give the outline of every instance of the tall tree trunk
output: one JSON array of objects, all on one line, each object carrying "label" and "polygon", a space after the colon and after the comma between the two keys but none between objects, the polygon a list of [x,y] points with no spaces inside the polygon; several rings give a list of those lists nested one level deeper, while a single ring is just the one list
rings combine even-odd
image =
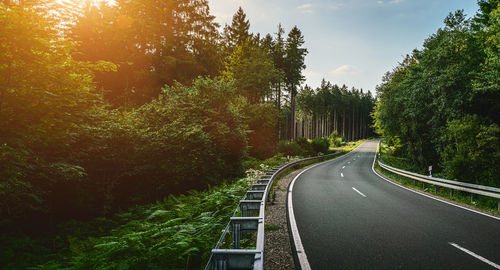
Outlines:
[{"label": "tall tree trunk", "polygon": [[334,130],[337,131],[338,134],[338,128],[337,115],[337,111],[335,107],[334,112]]},{"label": "tall tree trunk", "polygon": [[342,137],[345,139],[347,139],[346,134],[346,112],[344,108],[343,112],[342,123],[343,121],[342,125],[343,123],[342,132]]},{"label": "tall tree trunk", "polygon": [[352,140],[355,140],[355,111],[353,107],[352,121],[352,125],[351,130],[352,130],[351,134]]},{"label": "tall tree trunk", "polygon": [[291,122],[290,129],[290,139],[292,139],[292,140],[296,138],[296,134],[295,117],[295,102],[296,94],[293,88],[292,87],[291,96],[291,117],[290,124]]}]

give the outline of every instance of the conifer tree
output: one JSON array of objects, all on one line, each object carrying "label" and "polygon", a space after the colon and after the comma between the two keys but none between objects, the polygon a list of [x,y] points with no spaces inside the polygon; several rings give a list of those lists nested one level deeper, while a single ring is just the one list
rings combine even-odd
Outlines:
[{"label": "conifer tree", "polygon": [[300,47],[305,43],[304,38],[301,32],[296,25],[289,33],[287,38],[285,50],[286,54],[285,59],[285,82],[289,92],[290,96],[290,108],[291,112],[290,127],[291,128],[290,133],[291,138],[294,139],[296,134],[295,121],[295,100],[297,93],[297,88],[305,79],[302,74],[302,70],[306,67],[304,63],[306,54],[308,49]]},{"label": "conifer tree", "polygon": [[225,37],[229,47],[235,48],[235,46],[243,44],[246,40],[252,37],[252,36],[249,32],[250,25],[249,21],[246,17],[245,13],[241,7],[237,11],[233,16],[231,25],[225,27]]}]

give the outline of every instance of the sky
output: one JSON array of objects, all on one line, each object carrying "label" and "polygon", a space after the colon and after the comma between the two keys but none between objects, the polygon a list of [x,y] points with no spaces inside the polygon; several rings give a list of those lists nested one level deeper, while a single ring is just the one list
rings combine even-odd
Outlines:
[{"label": "sky", "polygon": [[382,76],[400,63],[406,54],[410,54],[416,48],[421,48],[425,39],[442,27],[444,18],[452,11],[463,9],[468,16],[472,17],[478,9],[476,0],[314,0],[310,1],[288,0],[209,0],[211,13],[216,16],[216,21],[223,26],[231,23],[232,17],[240,5],[250,21],[250,32],[261,33],[261,37],[268,33],[277,33],[277,25],[281,23],[287,34],[294,25],[298,26],[305,38],[305,46],[309,52],[305,59],[306,67],[304,74],[306,78],[306,84],[315,88],[319,86],[323,78],[335,84],[375,91],[375,86],[381,83]]}]

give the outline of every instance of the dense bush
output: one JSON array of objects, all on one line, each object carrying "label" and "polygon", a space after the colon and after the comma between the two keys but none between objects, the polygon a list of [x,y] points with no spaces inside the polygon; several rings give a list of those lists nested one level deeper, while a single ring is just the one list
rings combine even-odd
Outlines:
[{"label": "dense bush", "polygon": [[345,145],[346,143],[346,142],[343,137],[339,135],[337,131],[333,131],[330,135],[329,140],[329,144],[335,147],[339,147]]},{"label": "dense bush", "polygon": [[273,157],[262,161],[255,160],[247,162],[247,177],[230,184],[226,182],[213,187],[204,192],[191,191],[183,195],[172,195],[155,203],[136,206],[107,218],[98,218],[84,222],[73,221],[60,224],[56,231],[52,230],[48,234],[35,238],[24,236],[0,235],[0,261],[5,269],[147,269],[201,269],[207,261],[211,251],[234,210],[236,205],[251,184],[264,174],[264,170],[285,163],[286,159],[281,153]]},{"label": "dense bush", "polygon": [[159,98],[132,111],[126,112],[103,110],[96,111],[90,125],[86,125],[78,136],[79,143],[74,146],[76,160],[86,170],[87,176],[84,187],[87,192],[94,191],[94,199],[88,203],[106,206],[100,210],[106,212],[107,208],[126,207],[132,203],[145,202],[161,198],[172,193],[176,194],[192,189],[199,189],[239,175],[243,172],[241,162],[246,150],[246,132],[244,120],[240,112],[238,101],[233,94],[234,89],[231,83],[206,79],[198,79],[189,87],[179,85],[165,88]]},{"label": "dense bush", "polygon": [[[28,238],[11,240],[10,245],[0,247],[0,261],[7,263],[1,266],[7,269],[24,269],[38,265],[32,269],[200,269],[207,261],[213,247],[233,212],[236,204],[249,187],[249,180],[245,178],[230,185],[222,184],[208,191],[202,192],[191,191],[186,195],[175,196],[171,195],[160,202],[150,205],[137,206],[108,219],[99,219],[91,222],[95,227],[90,229],[91,235],[80,233],[85,224],[73,223],[64,224],[65,237],[43,241],[35,241]],[[98,235],[92,235],[102,227],[109,227],[109,223],[114,225],[113,230],[107,230]],[[46,255],[52,248],[54,254]],[[57,243],[57,248],[51,243]]]},{"label": "dense bush", "polygon": [[287,158],[284,153],[280,152],[279,152],[274,155],[274,156],[269,158],[265,160],[261,160],[251,157],[250,157],[242,163],[245,169],[245,170],[254,169],[261,169],[262,166],[272,167],[286,163],[288,161]]},{"label": "dense bush", "polygon": [[494,186],[500,186],[500,182],[494,180],[500,175],[500,145],[500,128],[497,124],[485,125],[479,120],[477,116],[466,116],[461,119],[451,120],[443,130],[441,139],[444,143],[445,147],[441,153],[442,159],[445,161],[444,166],[444,176],[450,179],[456,179],[461,181]]},{"label": "dense bush", "polygon": [[322,153],[324,154],[328,152],[330,144],[328,139],[326,138],[316,138],[311,141],[311,146],[313,150],[313,153],[319,154],[317,153]]},{"label": "dense bush", "polygon": [[274,154],[278,140],[278,121],[280,116],[279,111],[275,105],[268,103],[262,104],[251,104],[247,105],[244,111],[248,126],[249,131],[248,138],[249,152],[250,156],[260,159],[265,159],[270,157]]},{"label": "dense bush", "polygon": [[297,156],[302,155],[303,151],[301,147],[294,141],[290,141],[282,140],[278,142],[276,150],[279,153],[283,153],[284,155],[291,156]]},{"label": "dense bush", "polygon": [[[36,212],[40,217],[33,217],[33,221],[51,212],[57,196],[66,193],[73,194],[76,187],[83,184],[87,174],[84,168],[72,158],[72,145],[76,144],[80,125],[85,125],[89,110],[100,103],[99,96],[93,93],[92,70],[112,70],[116,67],[109,63],[92,64],[73,60],[72,56],[75,44],[68,40],[61,39],[57,21],[38,10],[19,7],[6,8],[0,3],[0,75],[0,150],[0,227],[8,226],[12,220],[22,219]],[[80,198],[72,197],[73,201]]]},{"label": "dense bush", "polygon": [[[2,151],[0,173],[8,182],[0,187],[5,195],[1,197],[2,225],[15,224],[18,218],[36,219],[40,225],[52,220],[61,220],[73,217],[88,217],[104,215],[135,203],[144,203],[160,199],[169,194],[177,194],[192,189],[200,189],[219,183],[225,179],[231,179],[243,173],[242,162],[247,150],[246,123],[240,109],[245,107],[234,93],[234,86],[229,82],[199,78],[190,87],[179,85],[165,88],[159,98],[135,110],[127,111],[112,110],[101,106],[94,106],[81,113],[81,122],[60,123],[69,135],[65,141],[59,140],[33,144],[26,144],[51,131],[51,127],[38,126],[39,134],[31,132],[32,139],[17,137],[19,144],[5,143],[0,147]],[[23,126],[10,125],[9,132],[37,127],[28,122]]]},{"label": "dense bush", "polygon": [[324,138],[320,138],[314,139],[310,141],[303,137],[300,137],[293,141],[279,141],[276,150],[278,153],[282,153],[286,155],[293,156],[312,156],[321,153],[326,154],[329,150],[329,143],[328,139]]}]

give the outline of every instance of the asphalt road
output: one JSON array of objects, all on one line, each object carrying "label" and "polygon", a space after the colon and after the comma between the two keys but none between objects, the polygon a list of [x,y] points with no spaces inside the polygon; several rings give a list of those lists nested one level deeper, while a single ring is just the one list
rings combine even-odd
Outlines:
[{"label": "asphalt road", "polygon": [[475,213],[414,193],[383,180],[372,171],[372,165],[378,141],[370,141],[364,143],[347,155],[315,167],[301,174],[294,183],[292,192],[293,210],[297,227],[307,259],[311,269],[496,269],[495,264],[500,264],[500,220]]}]

